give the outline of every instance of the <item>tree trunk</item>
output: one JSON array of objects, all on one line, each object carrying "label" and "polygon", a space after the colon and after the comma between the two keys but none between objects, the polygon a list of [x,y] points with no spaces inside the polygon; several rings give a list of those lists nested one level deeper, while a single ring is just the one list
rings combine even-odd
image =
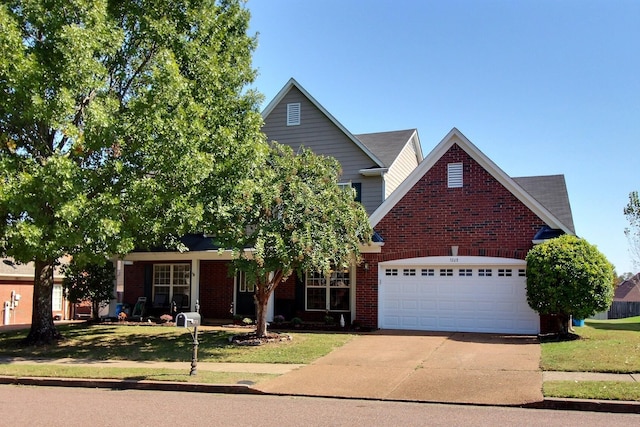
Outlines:
[{"label": "tree trunk", "polygon": [[569,334],[569,326],[570,316],[568,315],[562,314],[558,314],[557,318],[558,324],[558,331],[560,336],[563,337],[567,337]]},{"label": "tree trunk", "polygon": [[261,338],[267,336],[267,309],[270,293],[267,292],[267,286],[262,284],[256,287],[256,292],[254,296],[256,305],[256,337]]},{"label": "tree trunk", "polygon": [[256,287],[254,297],[256,305],[256,337],[261,338],[267,336],[267,308],[269,299],[275,289],[281,281],[283,277],[283,271],[277,271],[260,281],[263,283],[258,283]]},{"label": "tree trunk", "polygon": [[54,267],[55,263],[52,261],[47,261],[35,260],[35,267],[31,329],[24,342],[27,345],[33,345],[38,346],[51,344],[61,339],[62,337],[55,327],[52,314],[52,295],[54,280]]},{"label": "tree trunk", "polygon": [[91,316],[92,321],[97,322],[99,321],[99,315],[100,305],[98,301],[94,301],[93,298],[91,302],[92,307],[92,311]]}]

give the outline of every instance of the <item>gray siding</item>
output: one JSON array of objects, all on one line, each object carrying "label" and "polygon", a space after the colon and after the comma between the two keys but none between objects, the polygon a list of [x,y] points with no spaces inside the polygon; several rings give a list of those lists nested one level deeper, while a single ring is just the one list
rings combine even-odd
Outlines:
[{"label": "gray siding", "polygon": [[[324,114],[296,88],[291,89],[265,119],[263,130],[269,140],[288,145],[297,150],[301,145],[312,150],[317,154],[335,157],[340,162],[342,169],[341,182],[362,183],[362,202],[369,215],[383,202],[383,182],[381,177],[364,177],[357,171],[376,166],[374,162]],[[287,103],[300,103],[300,125],[294,126],[286,126]]]}]

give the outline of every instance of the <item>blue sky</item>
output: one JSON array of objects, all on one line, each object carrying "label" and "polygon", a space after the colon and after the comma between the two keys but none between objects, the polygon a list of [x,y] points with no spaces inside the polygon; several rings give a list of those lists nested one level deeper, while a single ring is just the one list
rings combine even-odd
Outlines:
[{"label": "blue sky", "polygon": [[353,134],[417,128],[425,156],[455,126],[510,176],[565,174],[577,234],[597,246],[616,267],[617,273],[638,271],[632,263],[623,229],[628,225],[622,212],[630,192],[640,188],[640,0],[486,0],[423,1],[419,0],[251,0],[246,4],[252,15],[250,32],[259,34],[253,65],[260,71],[254,87],[265,96],[264,107],[292,76]]}]

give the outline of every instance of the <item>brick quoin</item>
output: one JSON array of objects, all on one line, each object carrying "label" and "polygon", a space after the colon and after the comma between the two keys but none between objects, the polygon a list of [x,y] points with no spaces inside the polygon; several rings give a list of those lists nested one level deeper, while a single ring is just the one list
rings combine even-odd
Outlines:
[{"label": "brick quoin", "polygon": [[[458,256],[479,256],[524,259],[529,250],[533,247],[532,240],[536,233],[545,223],[455,143],[424,175],[374,228],[385,239],[381,254],[364,254],[370,269],[366,273],[361,266],[358,271],[357,317],[364,324],[377,326],[378,302],[378,287],[377,266],[378,262],[409,258],[451,255],[451,246],[458,246]],[[447,188],[447,164],[463,162],[463,188]]]}]

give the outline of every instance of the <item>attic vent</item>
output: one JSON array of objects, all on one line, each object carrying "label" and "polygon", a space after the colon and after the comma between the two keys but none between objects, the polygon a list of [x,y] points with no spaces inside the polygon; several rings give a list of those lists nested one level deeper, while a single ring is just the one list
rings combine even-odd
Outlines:
[{"label": "attic vent", "polygon": [[459,188],[463,186],[463,163],[449,163],[448,166],[448,188]]},{"label": "attic vent", "polygon": [[288,103],[287,106],[287,126],[293,126],[300,125],[300,103]]}]

